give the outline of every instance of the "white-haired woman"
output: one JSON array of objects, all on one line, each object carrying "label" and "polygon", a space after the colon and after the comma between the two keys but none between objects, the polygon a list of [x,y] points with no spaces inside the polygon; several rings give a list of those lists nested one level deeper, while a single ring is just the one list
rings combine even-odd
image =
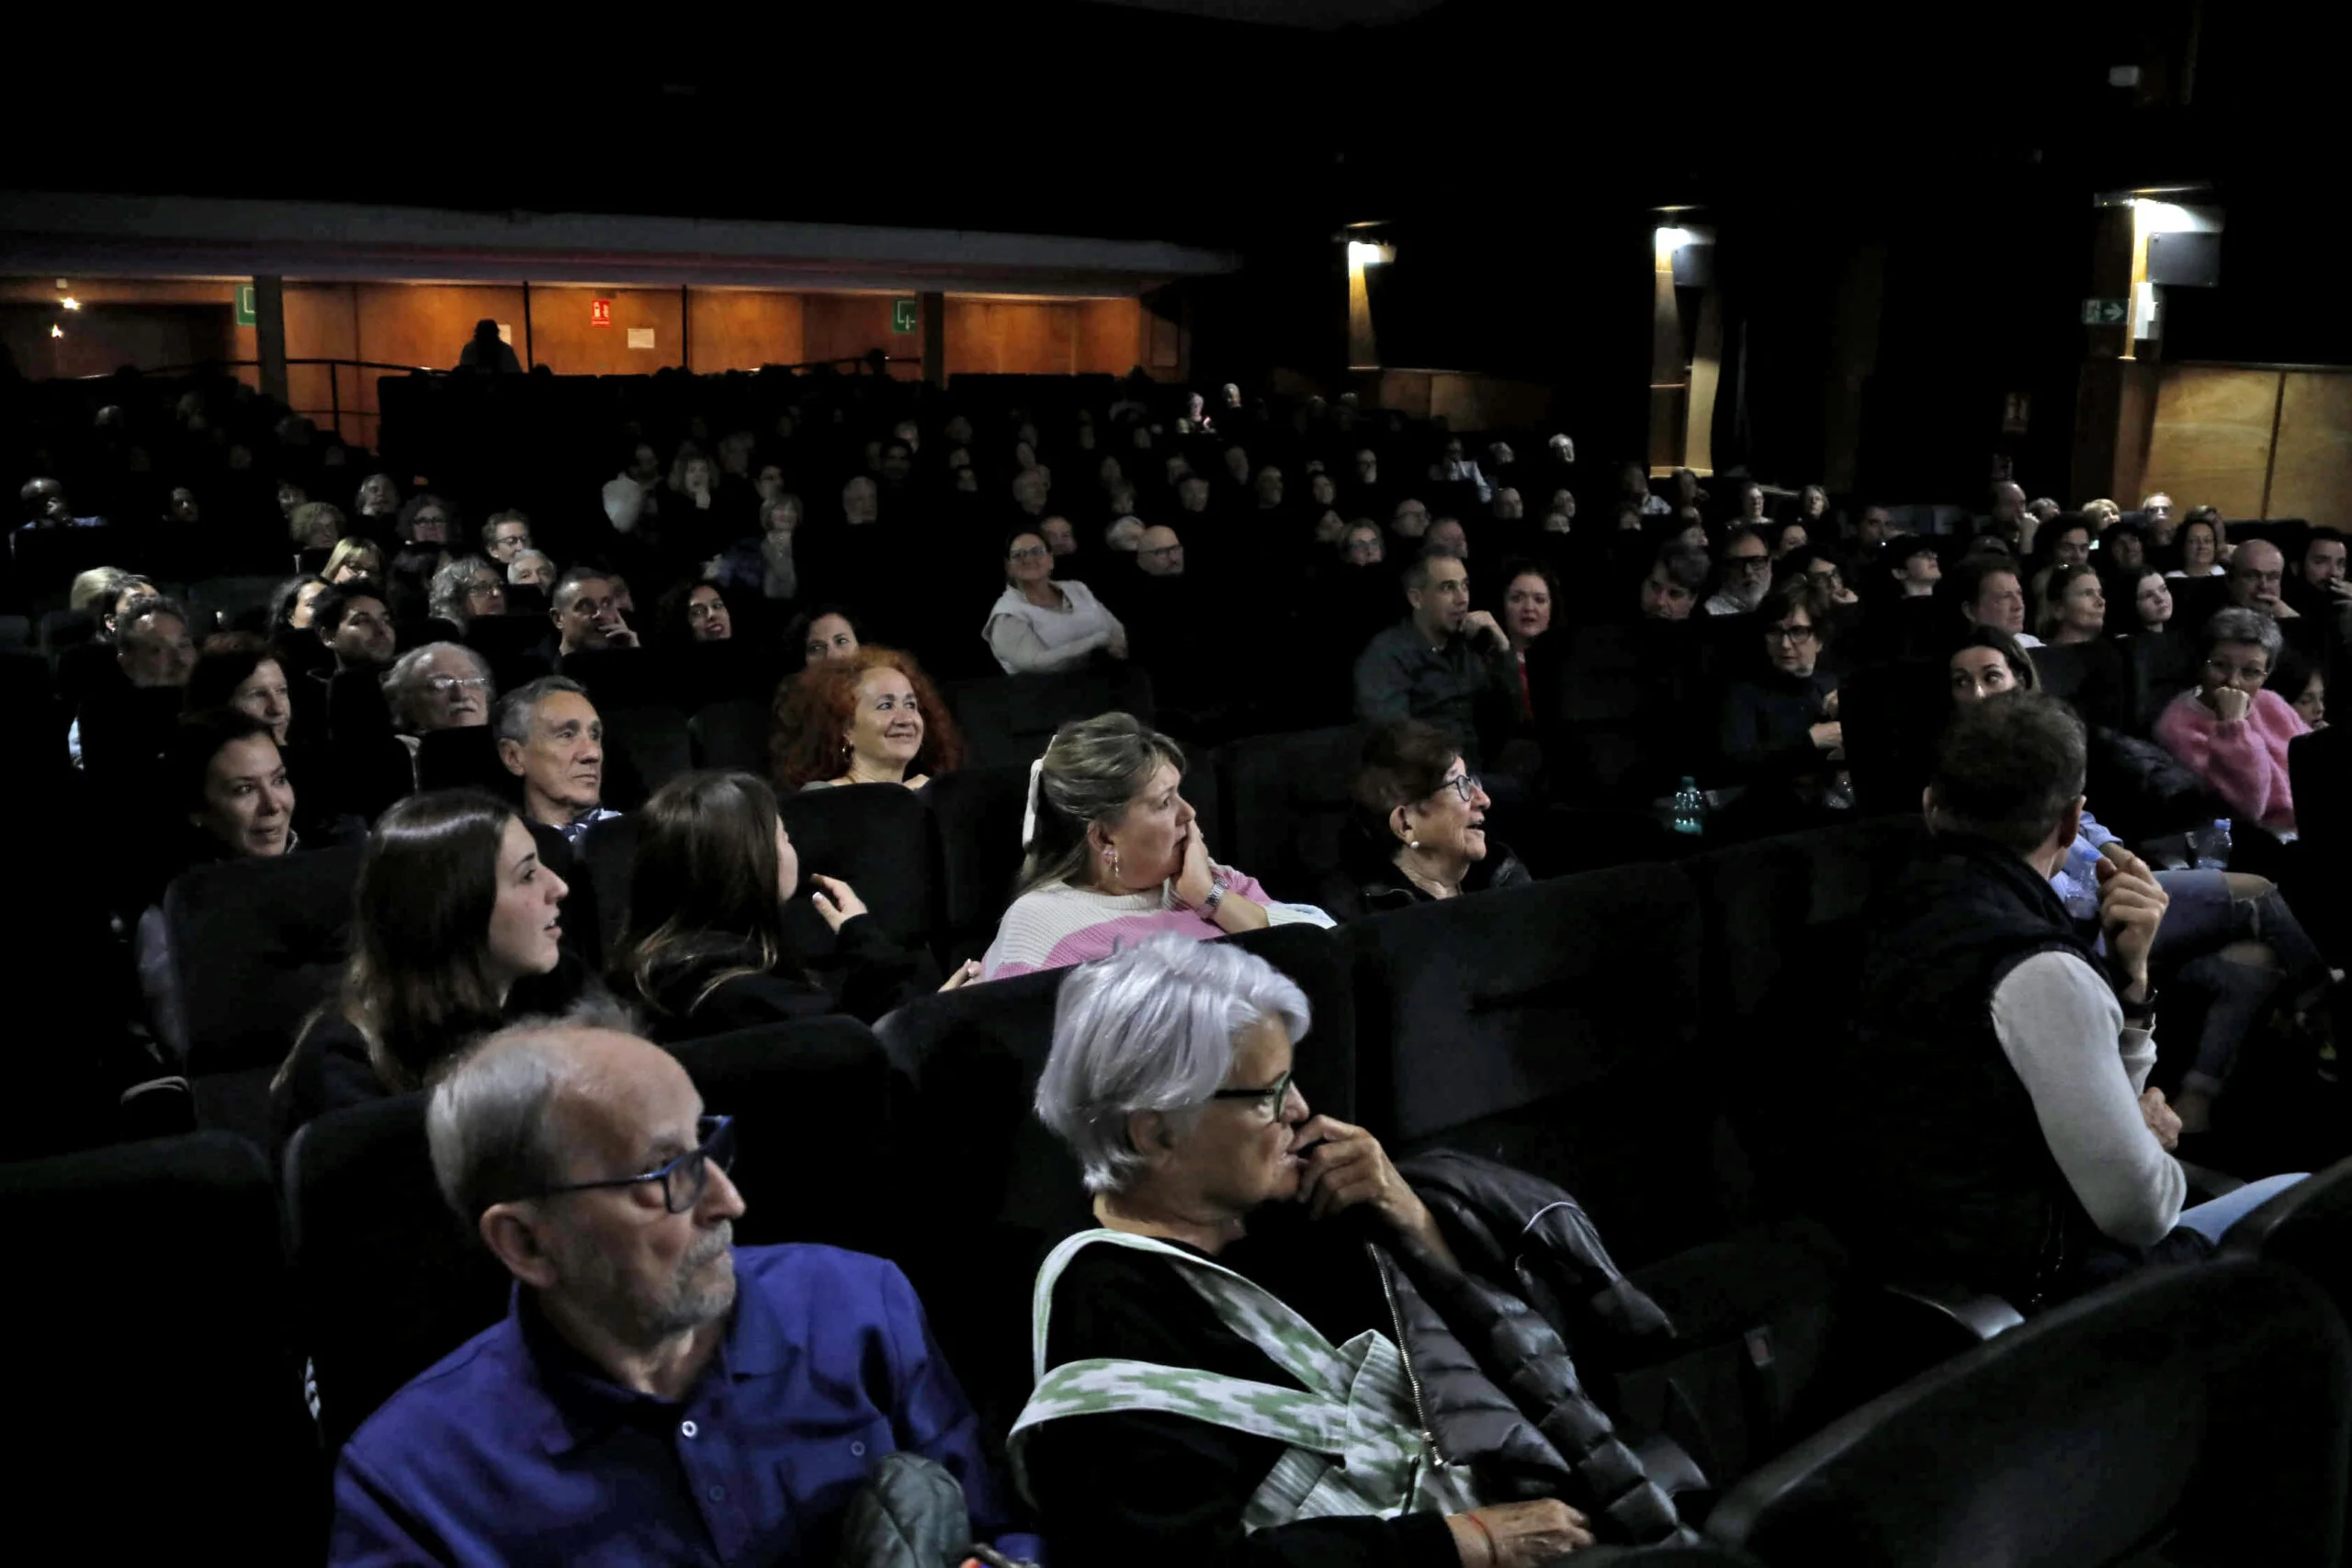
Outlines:
[{"label": "white-haired woman", "polygon": [[1036,1389],[1011,1434],[1016,1469],[1059,1553],[1084,1562],[1416,1564],[1456,1568],[1544,1563],[1591,1540],[1584,1517],[1556,1499],[1484,1505],[1472,1455],[1430,1465],[1429,1423],[1405,1359],[1406,1328],[1392,1306],[1391,1251],[1450,1271],[1457,1266],[1430,1211],[1365,1130],[1312,1112],[1293,1081],[1293,1050],[1312,1021],[1305,994],[1261,959],[1233,948],[1162,937],[1075,971],[1064,984],[1035,1109],[1080,1159],[1099,1227],[1065,1240],[1043,1264],[1035,1291]]},{"label": "white-haired woman", "polygon": [[1181,794],[1184,760],[1178,744],[1122,712],[1063,725],[1033,773],[1020,888],[981,964],[984,979],[1082,964],[1162,931],[1202,941],[1276,923],[1334,923],[1320,908],[1276,903],[1252,878],[1211,860],[1193,808]]}]

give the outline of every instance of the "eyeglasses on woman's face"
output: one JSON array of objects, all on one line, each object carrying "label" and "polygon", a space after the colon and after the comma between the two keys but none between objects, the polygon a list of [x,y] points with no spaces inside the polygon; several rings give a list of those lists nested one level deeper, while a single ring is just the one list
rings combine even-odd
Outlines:
[{"label": "eyeglasses on woman's face", "polygon": [[1238,1088],[1217,1089],[1209,1097],[1213,1100],[1255,1102],[1259,1113],[1268,1122],[1279,1121],[1288,1100],[1295,1069],[1285,1072],[1271,1085],[1261,1088]]},{"label": "eyeglasses on woman's face", "polygon": [[1482,789],[1481,779],[1466,771],[1443,780],[1437,793],[1441,795],[1450,790],[1464,804],[1468,804]]},{"label": "eyeglasses on woman's face", "polygon": [[1816,638],[1816,629],[1809,625],[1782,623],[1764,627],[1764,637],[1768,642],[1802,646],[1809,645]]},{"label": "eyeglasses on woman's face", "polygon": [[1007,558],[1012,561],[1023,561],[1046,557],[1050,552],[1046,546],[1039,545],[1013,549],[1008,552]]}]

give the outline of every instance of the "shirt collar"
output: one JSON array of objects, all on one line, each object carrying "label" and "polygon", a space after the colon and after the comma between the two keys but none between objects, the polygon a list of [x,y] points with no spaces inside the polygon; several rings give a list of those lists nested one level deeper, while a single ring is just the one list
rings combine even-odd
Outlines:
[{"label": "shirt collar", "polygon": [[739,1250],[737,1300],[712,1366],[684,1401],[666,1401],[616,1384],[582,1353],[561,1336],[539,1310],[536,1296],[517,1284],[511,1289],[509,1316],[547,1397],[547,1418],[540,1438],[548,1453],[558,1456],[598,1438],[627,1421],[642,1420],[665,1426],[701,1398],[715,1375],[735,1382],[783,1371],[792,1352],[768,1302],[743,1279]]}]

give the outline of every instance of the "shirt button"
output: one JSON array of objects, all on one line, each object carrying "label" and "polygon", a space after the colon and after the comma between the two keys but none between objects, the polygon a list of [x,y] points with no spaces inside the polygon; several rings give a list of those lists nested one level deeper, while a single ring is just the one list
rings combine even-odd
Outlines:
[{"label": "shirt button", "polygon": [[726,1489],[720,1485],[714,1485],[708,1488],[707,1495],[711,1502],[717,1503],[724,1501],[726,1496]]},{"label": "shirt button", "polygon": [[686,1420],[682,1423],[680,1430],[682,1436],[686,1438],[691,1439],[696,1437],[698,1429],[696,1424],[692,1420]]},{"label": "shirt button", "polygon": [[850,1450],[854,1457],[863,1457],[866,1451],[866,1446],[861,1441],[853,1441],[850,1446]]}]

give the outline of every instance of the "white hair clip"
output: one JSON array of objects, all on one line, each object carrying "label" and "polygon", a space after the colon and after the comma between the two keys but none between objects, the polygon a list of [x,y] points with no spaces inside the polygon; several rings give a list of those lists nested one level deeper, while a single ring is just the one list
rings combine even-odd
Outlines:
[{"label": "white hair clip", "polygon": [[1025,851],[1034,843],[1036,836],[1042,774],[1045,758],[1043,754],[1034,761],[1030,766],[1021,841]]}]

